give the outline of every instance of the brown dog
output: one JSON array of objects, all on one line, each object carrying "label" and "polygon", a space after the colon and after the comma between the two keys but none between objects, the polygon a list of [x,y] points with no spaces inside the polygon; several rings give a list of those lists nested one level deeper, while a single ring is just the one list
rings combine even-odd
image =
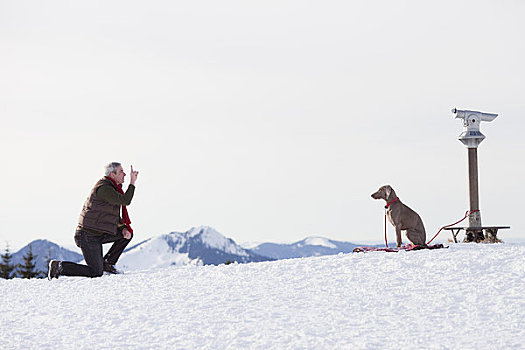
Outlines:
[{"label": "brown dog", "polygon": [[412,244],[425,246],[426,234],[423,222],[418,214],[400,201],[395,192],[390,185],[383,186],[376,192],[371,195],[373,199],[384,199],[387,203],[386,207],[388,219],[395,228],[396,232],[396,240],[398,248],[402,243],[401,230],[406,231],[406,235]]}]

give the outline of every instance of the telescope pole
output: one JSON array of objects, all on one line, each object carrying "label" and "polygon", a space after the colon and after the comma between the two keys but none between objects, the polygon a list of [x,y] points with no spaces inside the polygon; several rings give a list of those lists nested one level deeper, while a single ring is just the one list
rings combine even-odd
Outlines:
[{"label": "telescope pole", "polygon": [[478,177],[478,171],[477,148],[468,148],[468,156],[469,178],[469,200],[470,204],[469,223],[469,229],[467,229],[467,240],[472,241],[470,240],[478,241],[484,239],[482,228],[481,217],[479,206]]}]

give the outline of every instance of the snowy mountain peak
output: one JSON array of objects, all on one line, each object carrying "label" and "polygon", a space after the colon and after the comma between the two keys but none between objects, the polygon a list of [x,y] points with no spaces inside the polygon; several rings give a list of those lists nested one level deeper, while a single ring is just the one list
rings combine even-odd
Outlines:
[{"label": "snowy mountain peak", "polygon": [[191,228],[187,233],[189,237],[193,237],[199,235],[200,235],[210,230],[216,231],[214,229],[208,226],[202,225],[200,226]]},{"label": "snowy mountain peak", "polygon": [[302,241],[299,245],[300,246],[308,245],[313,246],[321,246],[331,248],[336,248],[338,247],[334,244],[328,239],[323,237],[317,236],[310,236],[312,237],[308,237]]},{"label": "snowy mountain peak", "polygon": [[191,229],[183,233],[177,232],[173,232],[157,236],[141,242],[125,251],[123,255],[119,260],[118,265],[124,269],[142,269],[164,267],[172,265],[205,264],[212,264],[216,265],[231,261],[246,263],[248,262],[275,260],[244,249],[236,244],[234,241],[226,237],[211,227],[207,226],[199,226]]},{"label": "snowy mountain peak", "polygon": [[172,265],[180,265],[199,264],[198,259],[190,259],[188,252],[184,252],[180,249],[185,244],[186,240],[177,233],[174,232],[157,236],[144,241],[132,247],[126,251],[119,260],[118,265],[122,268],[135,270],[140,269],[166,267]]},{"label": "snowy mountain peak", "polygon": [[248,256],[246,250],[237,245],[233,240],[227,238],[217,231],[211,227],[207,226],[198,226],[200,227],[193,228],[188,231],[188,237],[195,238],[200,238],[201,242],[211,248],[215,248],[224,251],[228,253],[233,254],[244,256]]}]

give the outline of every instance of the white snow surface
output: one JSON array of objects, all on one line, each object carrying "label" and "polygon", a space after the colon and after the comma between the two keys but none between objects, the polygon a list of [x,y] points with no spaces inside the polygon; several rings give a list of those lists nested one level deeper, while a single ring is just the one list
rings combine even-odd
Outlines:
[{"label": "white snow surface", "polygon": [[525,244],[454,244],[447,249],[391,253],[380,252],[347,254],[256,263],[213,266],[174,266],[95,278],[63,277],[51,281],[35,279],[0,280],[0,345],[2,349],[435,349],[525,349]]}]

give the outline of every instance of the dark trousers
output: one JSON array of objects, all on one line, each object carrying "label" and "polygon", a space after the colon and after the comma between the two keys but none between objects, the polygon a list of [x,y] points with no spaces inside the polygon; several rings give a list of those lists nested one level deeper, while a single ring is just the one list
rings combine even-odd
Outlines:
[{"label": "dark trousers", "polygon": [[[103,273],[103,267],[104,261],[112,265],[116,264],[120,256],[131,240],[125,239],[121,233],[114,235],[109,234],[97,235],[78,229],[75,234],[75,242],[77,246],[81,248],[85,261],[87,265],[78,264],[66,261],[62,262],[62,270],[61,275],[70,276],[100,277]],[[104,257],[103,252],[102,244],[110,243],[114,242]]]}]

